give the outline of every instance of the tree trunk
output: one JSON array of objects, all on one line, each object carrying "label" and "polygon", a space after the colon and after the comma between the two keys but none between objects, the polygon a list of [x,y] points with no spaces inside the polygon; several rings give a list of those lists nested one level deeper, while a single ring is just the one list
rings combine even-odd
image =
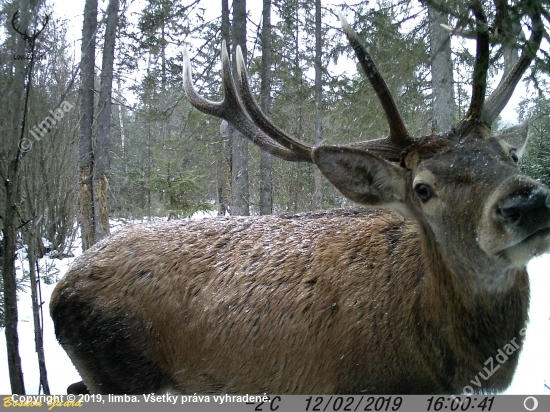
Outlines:
[{"label": "tree trunk", "polygon": [[[315,0],[315,86],[315,145],[317,146],[322,143],[322,119],[321,115],[322,105],[322,90],[323,86],[322,81],[322,41],[321,18],[321,0]],[[314,172],[314,183],[313,206],[316,210],[322,209],[323,203],[322,184],[323,182],[321,173],[319,169],[315,167]]]},{"label": "tree trunk", "polygon": [[[270,97],[271,87],[271,0],[263,0],[263,9],[262,20],[263,22],[261,36],[262,57],[261,70],[261,86],[260,105],[263,112],[269,116],[271,101]],[[268,152],[262,149],[260,160],[260,215],[266,215],[271,214],[273,209],[272,192],[272,155]]]},{"label": "tree trunk", "polygon": [[38,284],[39,280],[36,269],[36,254],[35,240],[36,238],[34,230],[30,230],[27,242],[28,259],[29,267],[29,272],[31,287],[31,294],[35,340],[35,349],[37,354],[39,367],[40,381],[44,394],[49,395],[50,391],[47,377],[47,373],[44,353],[43,338],[43,331],[41,319],[41,308],[42,302],[39,302],[38,291]]},{"label": "tree trunk", "polygon": [[219,134],[220,132],[221,149],[217,161],[217,172],[218,194],[218,200],[219,204],[218,215],[223,216],[230,212],[230,204],[231,164],[231,153],[229,144],[230,144],[234,130],[234,127],[226,121],[224,119],[220,125]]},{"label": "tree trunk", "polygon": [[[304,80],[302,74],[300,55],[300,19],[299,12],[301,6],[299,2],[296,2],[294,12],[295,35],[294,38],[294,69],[295,77],[298,82],[298,87],[300,91],[298,94],[298,99],[296,113],[296,131],[295,136],[299,139],[303,138],[304,118],[303,114],[304,104],[304,96],[302,91]],[[292,164],[292,176],[291,205],[290,209],[292,213],[298,213],[298,201],[301,189],[302,189],[301,172],[300,174],[301,165],[294,163],[296,164]]]},{"label": "tree trunk", "polygon": [[[232,159],[232,128],[228,128],[228,122],[222,121],[220,125],[220,144],[219,153],[216,162],[217,184],[218,206],[218,216],[224,216],[231,212],[231,203]],[[222,0],[222,23],[221,25],[222,39],[226,41],[228,54],[230,51],[231,40],[230,29],[230,24],[228,0]]]},{"label": "tree trunk", "polygon": [[[2,242],[3,259],[2,270],[4,293],[4,322],[9,374],[12,394],[25,394],[24,382],[19,351],[17,295],[15,265],[17,234],[18,230],[16,206],[19,200],[19,180],[20,164],[22,153],[20,149],[25,130],[25,119],[28,100],[28,91],[32,77],[32,60],[28,63],[22,60],[16,60],[12,88],[7,91],[10,98],[13,103],[13,110],[10,110],[11,131],[12,137],[10,141],[11,145],[5,148],[7,152],[4,156],[7,161],[7,167],[3,174],[4,179],[5,203],[2,213],[2,227],[3,237]],[[28,0],[21,0],[18,5],[19,9],[19,28],[22,33],[29,27],[30,7]],[[17,54],[32,53],[34,50],[26,50],[26,44],[19,34],[13,33],[16,38],[15,42]]]},{"label": "tree trunk", "polygon": [[[233,132],[232,149],[232,187],[231,191],[232,201],[231,213],[234,215],[248,216],[250,214],[249,205],[249,184],[248,161],[248,140],[237,131]],[[235,59],[236,47],[240,44],[243,55],[246,61],[246,0],[233,0],[233,17],[232,28],[233,62]],[[235,64],[234,69],[236,70]]]},{"label": "tree trunk", "polygon": [[93,170],[93,130],[94,108],[94,81],[96,33],[97,27],[97,16],[98,0],[86,0],[84,11],[84,19],[82,35],[81,58],[80,117],[80,132],[78,149],[79,155],[80,206],[79,215],[79,220],[81,231],[83,252],[94,244],[94,214],[92,176]]},{"label": "tree trunk", "polygon": [[454,124],[455,112],[455,107],[453,87],[453,67],[451,57],[450,37],[448,32],[440,26],[443,24],[448,24],[446,15],[428,5],[430,41],[430,49],[432,80],[432,132],[437,133],[448,130]]},{"label": "tree trunk", "polygon": [[112,106],[111,102],[113,77],[114,55],[119,6],[119,0],[109,0],[107,8],[106,28],[104,39],[100,94],[99,98],[98,131],[94,153],[93,183],[94,201],[94,241],[98,242],[109,234],[109,212],[108,203],[110,160],[110,139]]},{"label": "tree trunk", "polygon": [[121,86],[120,78],[119,77],[118,82],[117,92],[119,96],[120,102],[118,106],[118,116],[120,132],[121,144],[121,154],[123,162],[124,170],[124,175],[126,175],[127,171],[126,153],[125,144],[124,116],[123,112],[124,110],[123,98],[123,94]]},{"label": "tree trunk", "polygon": [[17,239],[16,218],[16,205],[18,198],[17,194],[18,188],[18,166],[15,159],[9,162],[7,178],[5,181],[6,203],[2,218],[3,228],[3,242],[2,249],[4,254],[2,271],[4,291],[4,321],[9,372],[11,388],[13,394],[25,394],[23,375],[21,365],[21,359],[19,353],[19,343],[17,327],[18,323],[17,297],[16,286],[15,261],[15,247]]},{"label": "tree trunk", "polygon": [[[146,181],[149,182],[151,181],[151,174],[153,161],[152,154],[152,140],[151,125],[151,121],[152,120],[148,119],[147,124],[147,158],[146,177]],[[146,188],[147,196],[147,211],[148,221],[151,221],[152,217],[152,209],[151,188],[149,183]],[[149,106],[149,113],[151,110]]]}]

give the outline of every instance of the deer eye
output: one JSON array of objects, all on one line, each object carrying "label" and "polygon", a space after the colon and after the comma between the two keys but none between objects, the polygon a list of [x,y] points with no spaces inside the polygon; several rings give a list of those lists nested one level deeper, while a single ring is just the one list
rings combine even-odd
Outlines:
[{"label": "deer eye", "polygon": [[512,159],[515,163],[517,163],[519,162],[519,158],[517,154],[517,150],[515,149],[511,149],[509,152],[510,155]]},{"label": "deer eye", "polygon": [[433,190],[430,186],[426,184],[420,183],[415,186],[414,189],[417,195],[423,203],[424,202],[425,202],[431,198],[434,194]]}]

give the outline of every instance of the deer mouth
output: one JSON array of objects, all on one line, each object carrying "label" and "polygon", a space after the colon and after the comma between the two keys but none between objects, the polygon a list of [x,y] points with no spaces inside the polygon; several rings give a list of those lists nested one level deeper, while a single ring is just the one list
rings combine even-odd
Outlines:
[{"label": "deer mouth", "polygon": [[543,254],[550,250],[550,227],[546,227],[538,230],[520,241],[502,250],[500,254],[502,255],[512,262],[517,264],[524,265],[532,258]]}]

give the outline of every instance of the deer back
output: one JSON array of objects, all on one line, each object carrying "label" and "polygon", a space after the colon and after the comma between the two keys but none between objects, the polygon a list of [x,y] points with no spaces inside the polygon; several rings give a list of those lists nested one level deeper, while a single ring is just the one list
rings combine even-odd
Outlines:
[{"label": "deer back", "polygon": [[[514,286],[500,297],[514,296],[517,288],[524,291],[521,298],[506,300],[517,315],[517,319],[508,318],[499,298],[472,312],[442,273],[426,273],[425,252],[416,222],[387,211],[358,209],[285,217],[215,219],[197,222],[172,222],[124,229],[99,244],[77,260],[52,297],[51,308],[59,340],[72,354],[91,391],[149,393],[169,388],[184,393],[388,393],[460,392],[493,352],[510,342],[509,336],[518,336],[527,308],[526,271],[517,275]],[[492,388],[506,387],[517,361],[516,354],[491,382]],[[477,324],[490,320],[495,333],[479,337]],[[478,352],[471,341],[486,341]],[[457,374],[465,368],[470,374]]]}]

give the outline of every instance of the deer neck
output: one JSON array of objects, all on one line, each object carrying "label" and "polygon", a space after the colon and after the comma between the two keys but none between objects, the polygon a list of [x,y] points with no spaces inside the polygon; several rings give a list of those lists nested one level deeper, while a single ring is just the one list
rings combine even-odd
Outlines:
[{"label": "deer neck", "polygon": [[[424,288],[421,292],[419,316],[429,320],[422,325],[421,336],[431,336],[434,351],[441,354],[443,361],[454,364],[465,359],[470,360],[462,364],[471,365],[473,379],[479,368],[479,361],[488,359],[497,355],[499,350],[512,341],[518,345],[522,344],[529,301],[529,282],[525,267],[504,269],[496,267],[493,271],[480,274],[478,270],[457,272],[450,268],[433,234],[422,229],[422,252],[427,263]],[[498,288],[486,287],[487,283],[484,277],[497,275],[506,283],[505,287]],[[503,274],[498,271],[508,271]]]}]

